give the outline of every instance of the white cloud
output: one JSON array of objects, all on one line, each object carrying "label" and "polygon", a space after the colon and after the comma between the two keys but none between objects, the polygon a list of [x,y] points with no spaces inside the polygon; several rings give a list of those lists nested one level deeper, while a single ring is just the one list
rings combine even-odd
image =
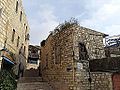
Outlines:
[{"label": "white cloud", "polygon": [[112,25],[110,26],[105,28],[105,32],[108,33],[110,34],[108,35],[120,35],[120,25]]},{"label": "white cloud", "polygon": [[95,7],[99,10],[93,12],[93,13],[91,17],[91,18],[83,20],[82,22],[81,20],[81,24],[84,26],[91,27],[89,28],[95,29],[101,31],[105,33],[107,33],[111,35],[115,34],[117,33],[111,33],[115,31],[118,33],[120,33],[119,28],[120,30],[120,21],[117,20],[120,18],[120,11],[119,13],[120,7],[120,0],[112,0],[109,2],[105,3],[98,7]]},{"label": "white cloud", "polygon": [[54,28],[58,25],[57,18],[54,14],[54,9],[50,6],[46,5],[42,5],[41,7],[40,5],[40,8],[37,14],[39,14],[36,16],[42,19],[39,19],[31,20],[31,34],[30,32],[31,36],[31,40],[32,44],[39,44],[42,40],[46,39],[49,34],[49,32],[54,30]]},{"label": "white cloud", "polygon": [[100,31],[111,35],[118,34],[120,33],[120,19],[119,21],[120,15],[120,11],[119,13],[120,7],[120,0],[60,0],[56,2],[55,0],[34,0],[28,1],[30,0],[23,0],[23,2],[24,2],[28,16],[31,29],[30,33],[31,37],[31,44],[38,44],[42,41],[40,40],[46,39],[50,31],[54,30],[54,29],[59,23],[59,21],[62,22],[67,19],[71,17],[76,17],[79,21],[80,19],[80,25]]}]

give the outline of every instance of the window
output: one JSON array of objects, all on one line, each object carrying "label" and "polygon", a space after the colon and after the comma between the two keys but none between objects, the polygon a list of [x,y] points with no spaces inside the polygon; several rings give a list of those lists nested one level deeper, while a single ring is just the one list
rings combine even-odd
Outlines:
[{"label": "window", "polygon": [[30,40],[30,35],[28,34],[26,35],[25,36],[25,41],[28,40]]},{"label": "window", "polygon": [[12,42],[14,42],[15,32],[14,28],[13,30],[12,37]]},{"label": "window", "polygon": [[27,27],[26,25],[25,35],[27,32]]},{"label": "window", "polygon": [[88,60],[89,57],[88,54],[86,47],[84,44],[85,43],[79,43],[79,60]]},{"label": "window", "polygon": [[18,11],[18,0],[16,3],[16,14]]},{"label": "window", "polygon": [[20,37],[18,35],[17,44],[17,48],[19,45],[19,41]]},{"label": "window", "polygon": [[26,51],[26,47],[24,45],[24,55]]},{"label": "window", "polygon": [[2,8],[0,8],[0,18],[2,14]]},{"label": "window", "polygon": [[22,21],[22,10],[20,13],[20,21]]}]

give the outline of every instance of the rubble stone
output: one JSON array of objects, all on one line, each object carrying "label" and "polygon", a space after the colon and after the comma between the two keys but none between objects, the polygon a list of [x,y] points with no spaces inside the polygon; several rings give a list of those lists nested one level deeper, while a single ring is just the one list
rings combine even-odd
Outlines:
[{"label": "rubble stone", "polygon": [[[57,87],[61,84],[62,85],[66,87],[67,87],[67,89],[65,88],[59,89],[62,90],[86,90],[90,88],[88,79],[89,77],[89,64],[88,60],[104,58],[105,57],[105,53],[103,43],[103,38],[105,34],[89,29],[78,25],[73,25],[69,27],[62,29],[58,29],[51,33],[48,37],[44,42],[44,46],[42,42],[41,53],[41,69],[43,77],[43,79],[50,82],[51,83],[52,81],[53,86]],[[78,67],[78,64],[76,63],[82,63],[79,65],[83,65]],[[60,84],[58,85],[55,83],[57,82],[61,83]],[[93,77],[96,79],[98,78]],[[62,84],[64,83],[64,85]],[[57,88],[56,90],[58,90]]]}]

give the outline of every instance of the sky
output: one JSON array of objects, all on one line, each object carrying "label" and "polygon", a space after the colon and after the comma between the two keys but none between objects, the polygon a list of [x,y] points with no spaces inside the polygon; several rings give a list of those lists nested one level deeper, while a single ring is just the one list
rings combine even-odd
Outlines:
[{"label": "sky", "polygon": [[53,31],[55,27],[57,27],[61,22],[62,24],[65,20],[69,20],[72,17],[76,18],[79,22],[80,25],[94,30],[102,32],[111,36],[114,35],[119,35],[120,33],[120,0],[23,0],[23,5],[26,13],[30,28],[30,44],[36,45],[40,45],[40,43],[41,41],[46,39],[50,32],[51,31]]}]

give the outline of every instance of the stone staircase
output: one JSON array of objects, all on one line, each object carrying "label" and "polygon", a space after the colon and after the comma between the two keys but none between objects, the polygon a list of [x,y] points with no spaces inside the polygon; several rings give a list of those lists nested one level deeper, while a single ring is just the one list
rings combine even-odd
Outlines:
[{"label": "stone staircase", "polygon": [[30,69],[26,69],[23,76],[26,77],[39,77],[39,69],[35,69],[31,68]]},{"label": "stone staircase", "polygon": [[17,86],[17,90],[53,90],[49,84],[48,82],[43,81],[41,77],[23,77],[19,79],[18,82]]},{"label": "stone staircase", "polygon": [[39,76],[39,71],[40,70],[36,69],[30,68],[32,69],[26,69],[26,71],[25,71],[23,76],[25,77],[21,77],[18,81],[17,86],[17,90],[55,90],[53,89],[52,88],[48,82],[42,80],[42,77]]}]

